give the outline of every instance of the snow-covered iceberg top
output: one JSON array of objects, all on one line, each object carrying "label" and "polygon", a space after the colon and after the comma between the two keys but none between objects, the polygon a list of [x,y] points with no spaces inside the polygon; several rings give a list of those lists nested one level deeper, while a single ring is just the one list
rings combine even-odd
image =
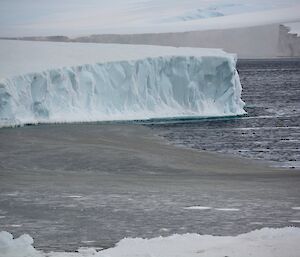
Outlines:
[{"label": "snow-covered iceberg top", "polygon": [[12,40],[0,40],[0,79],[35,72],[35,73],[58,68],[76,66],[86,64],[90,64],[125,61],[140,60],[148,58],[152,58],[170,56],[185,56],[203,57],[207,56],[214,57],[221,57],[235,59],[235,54],[229,54],[220,49],[177,47],[156,46],[148,45],[102,44],[90,43],[69,43],[47,42]]},{"label": "snow-covered iceberg top", "polygon": [[97,252],[95,249],[90,248],[80,249],[76,253],[56,252],[46,253],[36,250],[32,245],[34,240],[28,235],[23,235],[15,240],[9,232],[0,232],[0,257],[126,257],[149,257],[147,256],[156,257],[205,257],[227,256],[234,257],[246,257],[250,256],[261,257],[281,257],[285,256],[294,257],[299,257],[300,247],[299,243],[300,237],[300,228],[290,227],[278,229],[265,228],[236,236],[217,236],[193,234],[175,235],[167,237],[160,237],[151,239],[133,238],[122,239],[115,247]]},{"label": "snow-covered iceberg top", "polygon": [[72,122],[118,120],[127,120],[192,116],[225,116],[240,115],[244,113],[241,97],[241,86],[236,68],[236,56],[217,49],[183,48],[134,45],[63,43],[12,41],[0,40],[0,126],[11,126],[32,123]]}]

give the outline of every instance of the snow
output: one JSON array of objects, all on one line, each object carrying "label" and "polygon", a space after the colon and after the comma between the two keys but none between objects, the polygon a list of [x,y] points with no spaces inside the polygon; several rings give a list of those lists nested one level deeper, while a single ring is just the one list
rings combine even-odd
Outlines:
[{"label": "snow", "polygon": [[126,238],[120,241],[115,247],[101,251],[91,248],[84,247],[73,253],[59,252],[44,253],[44,252],[35,250],[32,245],[34,240],[28,235],[23,235],[15,240],[12,235],[7,232],[0,232],[0,257],[96,257],[184,257],[199,257],[203,256],[208,257],[222,256],[239,257],[246,257],[250,256],[261,257],[280,257],[284,256],[295,257],[299,257],[300,249],[299,241],[300,239],[300,228],[292,227],[286,227],[278,229],[270,228],[265,228],[236,236],[217,236],[193,234],[174,235],[167,237],[159,237],[150,239],[134,238]]},{"label": "snow", "polygon": [[165,47],[145,45],[102,44],[88,43],[70,43],[38,42],[14,40],[0,40],[0,79],[33,72],[39,72],[52,69],[66,67],[88,64],[103,63],[121,61],[127,61],[166,56],[193,56],[197,57],[210,56],[229,58],[235,57],[219,49],[197,48],[187,48]]},{"label": "snow", "polygon": [[33,248],[32,243],[33,245],[33,240],[29,235],[25,234],[19,237],[20,238],[13,239],[13,237],[10,233],[3,231],[1,232],[0,233],[0,257],[36,257],[41,256],[43,255],[39,255],[37,251]]},{"label": "snow", "polygon": [[[181,20],[159,24],[159,23],[140,25],[121,27],[108,29],[104,28],[98,29],[98,32],[94,32],[96,34],[131,34],[154,33],[182,32],[193,31],[218,30],[222,29],[241,28],[273,24],[297,22],[300,21],[300,4],[291,8],[287,8],[272,10],[267,10],[263,11],[222,16],[212,17],[208,19],[195,19]],[[83,29],[82,34],[88,34],[93,32],[85,32]],[[69,31],[71,31],[70,27]]]},{"label": "snow", "polygon": [[63,35],[76,36],[84,34],[123,33],[155,33],[228,28],[270,24],[285,22],[294,22],[300,20],[299,5],[299,0],[250,0],[246,1],[234,0],[191,0],[187,1],[177,0],[117,0],[113,1],[79,0],[68,1],[52,0],[45,1],[23,0],[2,0],[0,7],[0,36],[34,36]]},{"label": "snow", "polygon": [[297,36],[300,36],[300,22],[296,22],[292,23],[288,23],[284,24],[286,26],[290,29],[290,33],[297,34]]},{"label": "snow", "polygon": [[127,120],[195,116],[226,116],[239,115],[244,113],[241,97],[241,85],[235,68],[236,57],[221,50],[214,49],[160,47],[156,46],[65,43],[32,42],[0,40],[0,79],[0,126],[11,126],[32,123],[74,122],[117,120]]}]

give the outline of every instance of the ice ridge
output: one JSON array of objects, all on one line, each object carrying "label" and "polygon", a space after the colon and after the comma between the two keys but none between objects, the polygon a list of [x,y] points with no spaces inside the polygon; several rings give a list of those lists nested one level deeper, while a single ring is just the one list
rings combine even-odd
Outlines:
[{"label": "ice ridge", "polygon": [[240,115],[244,113],[244,104],[241,98],[241,86],[238,74],[235,68],[236,62],[234,55],[226,56],[174,56],[152,57],[135,60],[117,61],[60,68],[10,77],[0,80],[0,127],[40,123],[78,122],[118,120],[128,120],[175,117],[192,116],[223,116]]}]

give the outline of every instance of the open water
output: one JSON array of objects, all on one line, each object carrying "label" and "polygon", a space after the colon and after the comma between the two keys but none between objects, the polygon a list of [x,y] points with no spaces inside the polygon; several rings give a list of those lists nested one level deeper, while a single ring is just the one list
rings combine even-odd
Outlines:
[{"label": "open water", "polygon": [[242,98],[246,104],[245,108],[247,115],[236,118],[221,118],[166,122],[151,124],[152,128],[157,129],[159,134],[174,144],[201,150],[233,154],[239,155],[248,158],[270,161],[270,165],[293,168],[300,167],[300,59],[290,59],[286,60],[243,60],[239,62],[237,66],[243,88]]}]

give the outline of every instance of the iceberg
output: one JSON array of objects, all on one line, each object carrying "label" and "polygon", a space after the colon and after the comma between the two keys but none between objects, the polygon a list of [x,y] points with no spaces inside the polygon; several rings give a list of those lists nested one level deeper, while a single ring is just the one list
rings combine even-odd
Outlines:
[{"label": "iceberg", "polygon": [[26,124],[72,122],[106,121],[119,120],[142,120],[156,118],[227,116],[241,115],[245,113],[243,109],[244,103],[241,99],[241,93],[242,89],[236,67],[236,56],[217,49],[176,48],[172,47],[96,44],[29,42],[1,40],[0,43],[2,55],[0,62],[0,126],[13,126]]}]

